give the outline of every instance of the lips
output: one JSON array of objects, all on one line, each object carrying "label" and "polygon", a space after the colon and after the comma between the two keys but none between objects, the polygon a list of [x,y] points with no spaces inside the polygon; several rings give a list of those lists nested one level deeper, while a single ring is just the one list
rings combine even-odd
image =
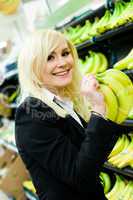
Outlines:
[{"label": "lips", "polygon": [[61,76],[68,74],[68,72],[71,70],[69,69],[59,72],[55,73],[52,73],[54,74],[52,75]]}]

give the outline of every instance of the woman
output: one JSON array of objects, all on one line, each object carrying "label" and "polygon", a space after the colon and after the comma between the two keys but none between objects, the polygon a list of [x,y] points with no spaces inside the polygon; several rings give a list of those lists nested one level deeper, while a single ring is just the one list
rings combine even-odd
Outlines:
[{"label": "woman", "polygon": [[105,105],[103,96],[99,91],[99,85],[94,76],[90,76],[82,78],[78,68],[78,58],[76,50],[63,34],[53,30],[42,30],[36,32],[29,37],[20,54],[18,62],[19,78],[22,96],[21,102],[16,111],[15,126],[16,143],[20,154],[26,166],[30,173],[38,195],[40,200],[48,199],[49,200],[88,200],[93,197],[93,199],[102,200],[106,199],[99,178],[99,174],[102,169],[103,164],[107,158],[121,132],[123,132],[123,127],[115,123],[105,119]]}]

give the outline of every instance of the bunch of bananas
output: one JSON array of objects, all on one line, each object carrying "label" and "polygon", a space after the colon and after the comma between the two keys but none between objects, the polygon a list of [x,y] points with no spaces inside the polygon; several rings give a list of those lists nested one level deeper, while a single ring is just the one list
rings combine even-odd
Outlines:
[{"label": "bunch of bananas", "polygon": [[109,119],[118,123],[123,123],[127,118],[130,111],[133,105],[133,84],[129,77],[123,72],[119,70],[115,69],[109,69],[104,72],[99,74],[96,74],[96,77],[100,84],[100,90],[103,94],[105,99],[106,107],[106,117]]},{"label": "bunch of bananas", "polygon": [[120,176],[116,174],[115,173],[115,178],[116,178],[115,182],[113,186],[109,192],[105,194],[106,198],[109,200],[133,200],[133,181],[129,180],[127,180],[121,176]]},{"label": "bunch of bananas", "polygon": [[123,168],[129,166],[133,168],[133,134],[129,134],[129,136],[127,136],[123,134],[118,140],[115,145],[112,151],[108,157],[108,162],[112,164],[114,166],[119,168]]},{"label": "bunch of bananas", "polygon": [[27,189],[33,192],[34,193],[36,193],[36,190],[32,182],[33,181],[28,180],[23,182],[23,186]]},{"label": "bunch of bananas", "polygon": [[17,10],[20,4],[20,0],[1,0],[0,3],[0,12],[2,12],[2,13],[7,15],[14,14]]},{"label": "bunch of bananas", "polygon": [[80,70],[83,75],[90,73],[95,74],[101,72],[103,72],[107,69],[108,65],[108,61],[106,57],[103,53],[99,52],[89,51],[88,53],[90,54],[86,56],[84,60],[80,59],[79,60],[79,66]]},{"label": "bunch of bananas", "polygon": [[129,22],[133,22],[133,0],[130,0],[130,2],[125,2],[121,0],[117,1],[116,1],[114,5],[114,10],[112,14],[109,10],[106,10],[104,14],[101,18],[95,17],[94,22],[90,22],[89,20],[86,20],[84,25],[78,25],[74,27],[70,27],[66,30],[64,30],[64,34],[76,45],[88,40],[92,39],[93,36],[97,36],[109,30],[111,30],[115,28],[125,24]]},{"label": "bunch of bananas", "polygon": [[115,69],[123,70],[124,69],[133,69],[133,48],[126,57],[117,62],[114,66]]}]

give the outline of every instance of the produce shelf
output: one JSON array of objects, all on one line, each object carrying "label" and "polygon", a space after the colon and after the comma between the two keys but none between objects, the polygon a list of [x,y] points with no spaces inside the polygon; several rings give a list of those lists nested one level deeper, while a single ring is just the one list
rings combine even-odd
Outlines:
[{"label": "produce shelf", "polygon": [[132,126],[133,128],[133,120],[127,120],[122,124],[128,126]]},{"label": "produce shelf", "polygon": [[113,166],[107,162],[104,163],[104,168],[108,169],[119,174],[132,178],[133,178],[133,169],[132,169],[129,167],[128,167],[121,169],[118,168]]},{"label": "produce shelf", "polygon": [[124,70],[124,74],[125,72],[133,81],[133,69],[131,70]]},{"label": "produce shelf", "polygon": [[95,10],[90,10],[86,11],[83,13],[77,16],[74,16],[71,20],[66,23],[62,24],[63,25],[57,26],[54,28],[57,30],[62,30],[67,28],[71,26],[73,27],[79,24],[84,24],[85,20],[90,19],[88,20],[93,20],[95,16],[102,17],[105,11],[106,10],[105,5],[103,5],[101,6]]},{"label": "produce shelf", "polygon": [[77,50],[80,50],[86,47],[88,47],[99,42],[101,42],[108,39],[112,38],[114,36],[118,35],[122,33],[128,32],[129,30],[133,30],[133,22],[129,22],[131,23],[128,23],[122,26],[116,28],[112,30],[110,30],[106,32],[101,35],[93,37],[92,39],[84,42],[80,44],[76,45]]}]

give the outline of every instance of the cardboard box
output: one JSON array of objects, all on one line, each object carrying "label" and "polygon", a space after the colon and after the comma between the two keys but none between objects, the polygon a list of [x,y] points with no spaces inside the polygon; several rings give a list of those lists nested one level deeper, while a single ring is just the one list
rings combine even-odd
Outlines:
[{"label": "cardboard box", "polygon": [[0,189],[10,195],[14,197],[15,197],[16,200],[26,200],[26,197],[23,188],[23,182],[26,180],[30,179],[30,176],[21,159],[19,155],[15,152],[11,152],[11,150],[7,149],[3,156],[0,156],[0,166],[3,166],[3,163],[7,163],[6,164],[6,165],[4,164],[4,168],[6,168],[7,169],[6,174],[2,177],[1,175],[0,182]]}]

